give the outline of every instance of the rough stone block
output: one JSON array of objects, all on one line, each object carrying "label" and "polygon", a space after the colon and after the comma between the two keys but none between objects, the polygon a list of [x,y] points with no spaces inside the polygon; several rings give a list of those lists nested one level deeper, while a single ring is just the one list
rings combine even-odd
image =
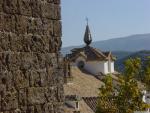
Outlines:
[{"label": "rough stone block", "polygon": [[39,19],[35,19],[34,22],[34,32],[32,32],[40,35],[43,35],[43,25],[42,20],[38,18]]},{"label": "rough stone block", "polygon": [[56,51],[60,51],[61,45],[62,47],[62,42],[60,37],[55,37],[55,41]]},{"label": "rough stone block", "polygon": [[50,86],[56,85],[54,86],[56,86],[58,81],[57,80],[57,74],[59,73],[56,72],[56,68],[52,73],[51,75],[48,75],[48,82]]},{"label": "rough stone block", "polygon": [[[54,52],[59,51],[62,44],[62,42],[60,38],[61,37],[50,37],[49,40],[49,45],[50,43],[49,48],[50,52]],[[53,42],[53,43],[52,44],[52,42]]]},{"label": "rough stone block", "polygon": [[[23,41],[24,37],[24,36],[20,34],[21,35],[17,35],[13,33],[9,33],[9,34],[10,48],[8,48],[12,51],[17,51],[15,52],[19,51],[23,51],[23,47],[24,39]],[[8,47],[9,47],[9,46],[8,45]]]},{"label": "rough stone block", "polygon": [[55,90],[57,89],[56,86],[50,86],[52,87],[48,87],[45,92],[45,96],[48,102],[52,102],[56,101],[55,93],[56,91]]},{"label": "rough stone block", "polygon": [[33,68],[33,63],[34,65],[33,60],[36,60],[36,58],[34,58],[34,54],[30,53],[23,53],[25,52],[19,54],[21,55],[19,56],[21,60],[20,63],[21,61],[20,69],[26,73],[24,74],[28,74],[26,75],[30,76],[30,70],[34,69]]},{"label": "rough stone block", "polygon": [[52,35],[59,37],[63,36],[62,35],[61,29],[62,31],[61,21],[55,21],[53,22],[54,26],[53,25],[54,33],[53,31],[54,34]]},{"label": "rough stone block", "polygon": [[64,59],[62,54],[59,54],[58,57],[58,67],[59,69],[63,69],[64,67],[63,68],[64,64]]},{"label": "rough stone block", "polygon": [[20,35],[19,36],[15,34],[10,32],[8,33],[6,33],[0,32],[0,49],[1,47],[0,52],[5,51],[11,51],[9,50],[14,51],[22,51],[23,49],[23,45],[22,47],[23,41],[23,37],[24,36]]},{"label": "rough stone block", "polygon": [[[27,106],[24,106],[20,105],[20,109],[21,113],[28,113]],[[19,113],[20,113],[20,112],[19,111]]]},{"label": "rough stone block", "polygon": [[42,18],[43,28],[43,34],[46,35],[52,35],[53,33],[53,21],[49,19],[45,18]]},{"label": "rough stone block", "polygon": [[44,106],[44,113],[54,113],[54,107],[52,103],[45,103]]},{"label": "rough stone block", "polygon": [[57,101],[59,102],[63,102],[64,101],[64,97],[63,92],[64,94],[63,89],[63,88],[59,86],[57,88],[57,93],[56,91],[57,97]]},{"label": "rough stone block", "polygon": [[45,52],[50,52],[51,54],[51,51],[49,49],[49,44],[50,46],[49,41],[49,37],[51,36],[43,35],[42,38],[43,42],[45,46],[45,48],[44,46]]},{"label": "rough stone block", "polygon": [[0,49],[1,47],[0,52],[9,50],[10,46],[10,43],[9,38],[10,40],[9,34],[8,34],[1,32],[0,33]]},{"label": "rough stone block", "polygon": [[3,12],[3,0],[0,0],[0,12]]},{"label": "rough stone block", "polygon": [[38,35],[26,35],[24,38],[24,43],[25,51],[29,51],[38,52],[36,51],[44,53],[42,52],[48,52],[48,49],[47,51],[45,47],[45,43],[49,43],[48,42],[44,42],[42,36]]},{"label": "rough stone block", "polygon": [[55,4],[60,4],[60,0],[53,0]]},{"label": "rough stone block", "polygon": [[18,103],[17,96],[17,92],[15,91],[10,91],[6,93],[2,99],[2,104],[1,102],[2,108],[2,110],[7,111],[18,108]]},{"label": "rough stone block", "polygon": [[49,66],[54,69],[51,69],[54,70],[55,70],[55,68],[59,67],[58,66],[57,61],[57,54],[55,53],[49,53],[45,54],[46,63],[46,67],[47,65]]},{"label": "rough stone block", "polygon": [[38,18],[29,18],[28,20],[28,24],[27,29],[28,27],[27,32],[28,33],[37,34],[42,35],[43,33],[43,27],[42,20]]},{"label": "rough stone block", "polygon": [[36,71],[31,71],[30,78],[30,86],[32,87],[36,86],[34,87],[37,87],[41,85],[40,76],[38,72]]},{"label": "rough stone block", "polygon": [[14,16],[16,17],[16,24],[15,22],[16,30],[17,34],[26,34],[27,32],[27,26],[28,22],[27,17],[23,16],[19,16],[21,15],[17,16],[19,15]]},{"label": "rough stone block", "polygon": [[[2,107],[0,104],[0,111],[2,111],[1,107]],[[0,102],[1,104],[1,99]],[[0,98],[1,98],[1,97],[0,96]]]},{"label": "rough stone block", "polygon": [[0,78],[1,83],[2,82],[0,85],[0,90],[1,94],[0,97],[0,101],[1,103],[4,96],[6,93],[6,84],[3,83],[4,82],[2,78]]},{"label": "rough stone block", "polygon": [[42,37],[43,36],[38,35],[34,35],[31,37],[32,45],[30,47],[32,51],[39,51],[43,53],[44,52],[46,52],[45,47],[45,43]]},{"label": "rough stone block", "polygon": [[46,89],[42,87],[41,88],[39,87],[32,87],[28,88],[28,92],[27,90],[28,94],[28,104],[30,105],[43,104],[46,102],[45,93],[45,91]]},{"label": "rough stone block", "polygon": [[49,37],[49,51],[53,52],[52,53],[56,52],[56,43],[54,42],[54,38],[56,37],[50,36]]},{"label": "rough stone block", "polygon": [[42,3],[41,9],[42,13],[42,17],[53,19],[54,17],[54,5],[51,3]]},{"label": "rough stone block", "polygon": [[3,19],[3,15],[1,13],[0,16],[0,31],[4,30],[3,29],[3,21],[2,23]]},{"label": "rough stone block", "polygon": [[[46,54],[37,53],[37,55],[36,53],[37,57],[40,69],[45,69],[46,63]],[[51,62],[52,62],[52,61],[51,60]]]},{"label": "rough stone block", "polygon": [[19,92],[19,101],[18,99],[19,105],[24,106],[28,105],[27,104],[27,91],[25,87],[24,89],[20,89]]},{"label": "rough stone block", "polygon": [[61,12],[60,14],[61,10],[61,7],[60,6],[55,4],[54,7],[54,19],[56,19],[60,20],[61,18]]},{"label": "rough stone block", "polygon": [[12,14],[19,13],[18,4],[18,0],[3,0],[4,3],[3,4],[4,12],[10,14]]},{"label": "rough stone block", "polygon": [[28,35],[30,34],[26,35],[24,35],[24,37],[23,50],[26,52],[31,52],[32,51],[31,48],[32,43],[31,38],[32,38],[32,34]]},{"label": "rough stone block", "polygon": [[42,113],[43,109],[42,111],[42,106],[40,105],[35,105],[34,109],[35,113]]},{"label": "rough stone block", "polygon": [[46,70],[48,78],[47,81],[49,86],[53,85],[52,84],[51,82],[52,80],[52,73],[54,72],[54,68],[50,66],[47,64],[46,66]]},{"label": "rough stone block", "polygon": [[47,0],[48,3],[52,3],[54,1],[52,0]]},{"label": "rough stone block", "polygon": [[18,57],[19,59],[18,54],[14,54],[7,52],[9,53],[1,53],[0,56],[3,60],[3,64],[5,69],[8,71],[15,71],[19,68],[19,64],[20,64]]},{"label": "rough stone block", "polygon": [[15,77],[14,82],[15,88],[19,90],[19,89],[24,88],[30,87],[29,86],[29,76],[24,73],[20,70],[18,70],[13,73]]},{"label": "rough stone block", "polygon": [[[9,71],[4,71],[6,72],[2,72],[0,78],[0,80],[4,86],[3,87],[2,89],[4,89],[6,86],[7,90],[10,90],[14,88],[15,87],[11,87],[14,85],[13,81],[13,77],[11,72]],[[5,93],[4,91],[3,93]]]},{"label": "rough stone block", "polygon": [[40,76],[40,86],[42,87],[46,87],[48,84],[48,80],[47,82],[48,77],[46,71],[46,69],[42,69],[44,70],[40,70],[38,71]]},{"label": "rough stone block", "polygon": [[6,14],[1,14],[1,23],[2,21],[1,25],[2,23],[1,27],[2,26],[1,30],[7,31],[10,32],[15,32],[15,16],[14,15]]},{"label": "rough stone block", "polygon": [[34,110],[34,106],[28,106],[27,113],[35,113]]},{"label": "rough stone block", "polygon": [[19,8],[19,10],[21,15],[32,16],[31,4],[30,0],[18,0]]},{"label": "rough stone block", "polygon": [[31,0],[31,4],[32,16],[35,17],[41,17],[42,14],[41,9],[41,0]]}]

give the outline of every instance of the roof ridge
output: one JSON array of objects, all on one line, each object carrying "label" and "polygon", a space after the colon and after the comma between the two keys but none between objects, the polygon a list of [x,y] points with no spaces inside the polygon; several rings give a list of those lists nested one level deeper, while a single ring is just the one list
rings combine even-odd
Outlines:
[{"label": "roof ridge", "polygon": [[90,47],[90,49],[92,49],[95,54],[99,56],[100,55],[104,57],[104,58],[108,58],[103,54],[103,52],[97,50],[96,48]]}]

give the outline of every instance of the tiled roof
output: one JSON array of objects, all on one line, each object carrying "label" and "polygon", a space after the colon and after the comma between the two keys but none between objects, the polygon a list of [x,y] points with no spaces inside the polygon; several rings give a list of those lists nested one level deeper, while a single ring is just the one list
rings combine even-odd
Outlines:
[{"label": "tiled roof", "polygon": [[64,84],[64,91],[65,95],[79,95],[81,97],[91,97],[98,96],[99,92],[99,88],[104,85],[104,83],[93,76],[87,73],[83,73],[80,69],[76,67],[72,67],[72,75],[73,77],[72,84]]},{"label": "tiled roof", "polygon": [[[102,100],[105,98],[97,97],[82,97],[86,104],[87,104],[95,113],[98,105],[98,102],[102,102],[105,106],[102,107],[105,107],[110,108],[108,107],[113,108],[115,109],[114,103],[115,97],[112,97],[108,98],[108,101],[106,103],[105,100]],[[104,102],[105,102],[105,103],[104,104]]]},{"label": "tiled roof", "polygon": [[113,60],[112,57],[112,56],[111,52],[103,52],[97,49],[90,46],[86,46],[82,48],[76,48],[71,50],[72,52],[72,53],[67,55],[71,61],[76,61],[74,60],[80,56],[83,56],[81,57],[86,58],[84,59],[88,61],[103,60],[101,61],[105,60],[108,60],[109,58]]},{"label": "tiled roof", "polygon": [[[79,102],[79,105],[80,109],[79,107],[80,113],[95,113],[85,102],[83,99]],[[65,104],[64,106],[65,112],[66,113],[74,113],[75,109],[71,107],[69,107],[69,106]]]},{"label": "tiled roof", "polygon": [[83,99],[88,106],[95,112],[96,112],[96,110],[98,103],[98,97],[83,97]]},{"label": "tiled roof", "polygon": [[[98,79],[97,79],[93,76],[87,73],[83,73],[80,69],[76,67],[72,67],[72,73],[73,79],[72,84],[64,84],[64,93],[66,97],[65,99],[68,100],[75,101],[76,99],[76,95],[77,95],[83,98],[80,101],[79,99],[79,104],[81,113],[93,113],[97,110],[96,109],[99,99],[102,103],[105,101],[101,99],[103,98],[98,98],[99,94],[99,88],[104,85],[104,83]],[[110,107],[113,106],[113,98],[110,98],[108,102],[105,103],[105,107],[106,106]],[[75,109],[69,108],[70,107],[66,106],[66,113],[72,113],[74,112],[70,112],[74,110]]]},{"label": "tiled roof", "polygon": [[102,53],[106,55],[104,56],[108,56],[107,57],[112,53],[110,52],[104,52]]}]

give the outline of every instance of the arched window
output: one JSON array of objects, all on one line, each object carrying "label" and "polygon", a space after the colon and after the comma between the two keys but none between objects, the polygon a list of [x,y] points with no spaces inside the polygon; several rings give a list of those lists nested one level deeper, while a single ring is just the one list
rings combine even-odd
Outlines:
[{"label": "arched window", "polygon": [[85,63],[83,62],[85,61],[79,61],[77,65],[78,65],[79,68],[84,68]]}]

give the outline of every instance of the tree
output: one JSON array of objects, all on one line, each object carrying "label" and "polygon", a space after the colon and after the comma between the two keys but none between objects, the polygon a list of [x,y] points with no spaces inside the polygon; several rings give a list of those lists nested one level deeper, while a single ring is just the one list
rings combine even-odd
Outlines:
[{"label": "tree", "polygon": [[113,105],[111,101],[112,106],[111,104],[110,106],[110,101],[112,100],[114,89],[112,83],[112,77],[109,75],[107,75],[105,79],[103,81],[105,84],[105,86],[102,86],[100,89],[100,93],[99,94],[100,98],[99,96],[98,108],[96,112],[97,113],[116,113],[116,109],[115,104],[114,102]]},{"label": "tree", "polygon": [[127,79],[129,79],[129,80],[134,78],[139,78],[141,67],[141,59],[139,58],[131,59],[131,58],[127,60],[126,60],[124,64],[125,64],[124,76],[127,82],[128,80]]},{"label": "tree", "polygon": [[146,62],[144,68],[144,83],[146,84],[146,88],[149,92],[150,90],[150,55],[148,58],[147,56]]},{"label": "tree", "polygon": [[[100,96],[106,98],[103,102],[100,99],[97,109],[97,113],[109,113],[107,111],[108,109],[113,111],[114,110],[114,113],[133,113],[135,111],[140,110],[144,110],[145,106],[145,105],[142,101],[142,95],[140,90],[138,86],[137,80],[136,79],[140,72],[141,66],[141,62],[139,58],[134,58],[136,59],[128,59],[125,63],[125,69],[124,74],[120,81],[121,81],[120,84],[118,92],[118,95],[114,96],[114,99],[112,100],[111,101],[114,107],[108,107],[104,110],[102,109],[105,107],[101,105],[103,105],[102,103],[106,101],[108,101],[109,97],[114,95],[112,95],[114,92],[112,84],[112,82],[109,82],[107,81],[111,79],[106,78],[105,87],[102,87],[100,90]],[[115,111],[114,109],[112,108],[115,108]],[[103,110],[103,112],[101,111]]]}]

